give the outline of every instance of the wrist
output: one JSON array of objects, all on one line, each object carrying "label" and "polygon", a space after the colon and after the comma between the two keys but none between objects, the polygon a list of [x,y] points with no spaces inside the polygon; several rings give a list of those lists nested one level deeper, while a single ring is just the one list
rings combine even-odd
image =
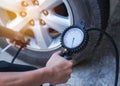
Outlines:
[{"label": "wrist", "polygon": [[34,71],[33,74],[34,79],[36,82],[40,82],[40,84],[46,83],[50,83],[51,82],[51,78],[53,74],[52,70],[50,68],[46,67],[42,68],[39,69]]},{"label": "wrist", "polygon": [[43,76],[44,75],[43,79],[44,83],[51,83],[52,78],[54,75],[52,68],[46,67],[44,68],[43,69],[43,74],[44,72]]}]

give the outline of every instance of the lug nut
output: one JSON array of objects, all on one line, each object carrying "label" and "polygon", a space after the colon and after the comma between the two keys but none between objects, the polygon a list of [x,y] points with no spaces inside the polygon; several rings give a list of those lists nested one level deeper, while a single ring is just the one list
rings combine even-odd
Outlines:
[{"label": "lug nut", "polygon": [[39,1],[35,0],[32,0],[32,3],[35,5],[39,5]]},{"label": "lug nut", "polygon": [[45,25],[46,24],[44,20],[41,19],[39,20],[41,25]]},{"label": "lug nut", "polygon": [[28,3],[24,1],[22,1],[21,4],[22,6],[27,7],[28,5]]},{"label": "lug nut", "polygon": [[33,3],[36,5],[39,5],[39,2],[37,0]]},{"label": "lug nut", "polygon": [[33,26],[35,25],[35,23],[33,19],[29,21],[29,24]]},{"label": "lug nut", "polygon": [[20,16],[24,17],[28,14],[26,12],[22,11],[20,12]]},{"label": "lug nut", "polygon": [[43,14],[47,16],[49,14],[47,10],[43,10],[43,12],[42,10]]}]

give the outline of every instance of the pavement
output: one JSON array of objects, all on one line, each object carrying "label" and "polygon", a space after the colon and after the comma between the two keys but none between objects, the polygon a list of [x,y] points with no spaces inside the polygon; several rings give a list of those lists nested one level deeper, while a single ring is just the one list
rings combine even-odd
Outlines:
[{"label": "pavement", "polygon": [[[101,44],[94,54],[94,57],[91,58],[86,60],[74,68],[73,72],[70,79],[69,80],[66,84],[56,85],[59,86],[114,86],[115,67],[115,57],[114,50],[111,44],[108,39],[104,38]],[[107,31],[109,33],[110,33],[115,40],[117,44],[119,50],[119,54],[120,52],[120,21],[120,0],[115,10],[113,15],[111,17]],[[13,57],[7,53],[5,52],[0,54],[0,60],[5,60],[9,62],[11,61]],[[20,60],[16,59],[15,62],[15,63],[29,65],[31,64],[28,64]],[[48,86],[47,84],[43,86]],[[120,86],[120,83],[117,85]],[[120,75],[119,78],[120,80]]]}]

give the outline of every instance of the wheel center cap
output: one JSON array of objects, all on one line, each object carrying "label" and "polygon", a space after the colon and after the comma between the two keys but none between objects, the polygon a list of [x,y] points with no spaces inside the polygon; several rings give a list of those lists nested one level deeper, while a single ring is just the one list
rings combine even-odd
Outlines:
[{"label": "wheel center cap", "polygon": [[28,7],[28,8],[27,12],[29,17],[33,19],[35,19],[35,20],[40,18],[40,12],[38,8],[36,7]]}]

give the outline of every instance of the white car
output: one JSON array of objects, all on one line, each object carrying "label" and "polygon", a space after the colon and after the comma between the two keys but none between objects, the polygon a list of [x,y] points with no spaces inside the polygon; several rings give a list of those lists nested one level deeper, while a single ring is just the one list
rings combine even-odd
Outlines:
[{"label": "white car", "polygon": [[[4,26],[16,31],[20,31],[24,33],[27,37],[31,38],[30,44],[28,45],[27,46],[27,50],[22,51],[20,55],[19,54],[19,58],[31,64],[44,66],[46,62],[54,52],[61,49],[61,45],[60,40],[61,35],[66,28],[74,24],[76,24],[80,22],[85,22],[86,26],[86,28],[89,27],[95,27],[100,28],[105,30],[107,26],[109,17],[112,13],[110,13],[110,1],[108,0],[0,0],[0,25]],[[97,33],[95,31],[90,38],[90,42],[86,48],[86,49],[73,59],[76,59],[77,61],[81,61],[82,57],[86,57],[90,55],[92,50],[97,43],[100,43],[100,41],[102,37],[103,36]],[[17,52],[17,48],[13,47],[11,47],[8,51],[9,53],[13,55]],[[7,46],[7,44],[6,40],[0,40],[0,46],[3,47]],[[117,0],[111,0],[111,3],[117,3]],[[111,10],[116,6],[114,5]]]}]

